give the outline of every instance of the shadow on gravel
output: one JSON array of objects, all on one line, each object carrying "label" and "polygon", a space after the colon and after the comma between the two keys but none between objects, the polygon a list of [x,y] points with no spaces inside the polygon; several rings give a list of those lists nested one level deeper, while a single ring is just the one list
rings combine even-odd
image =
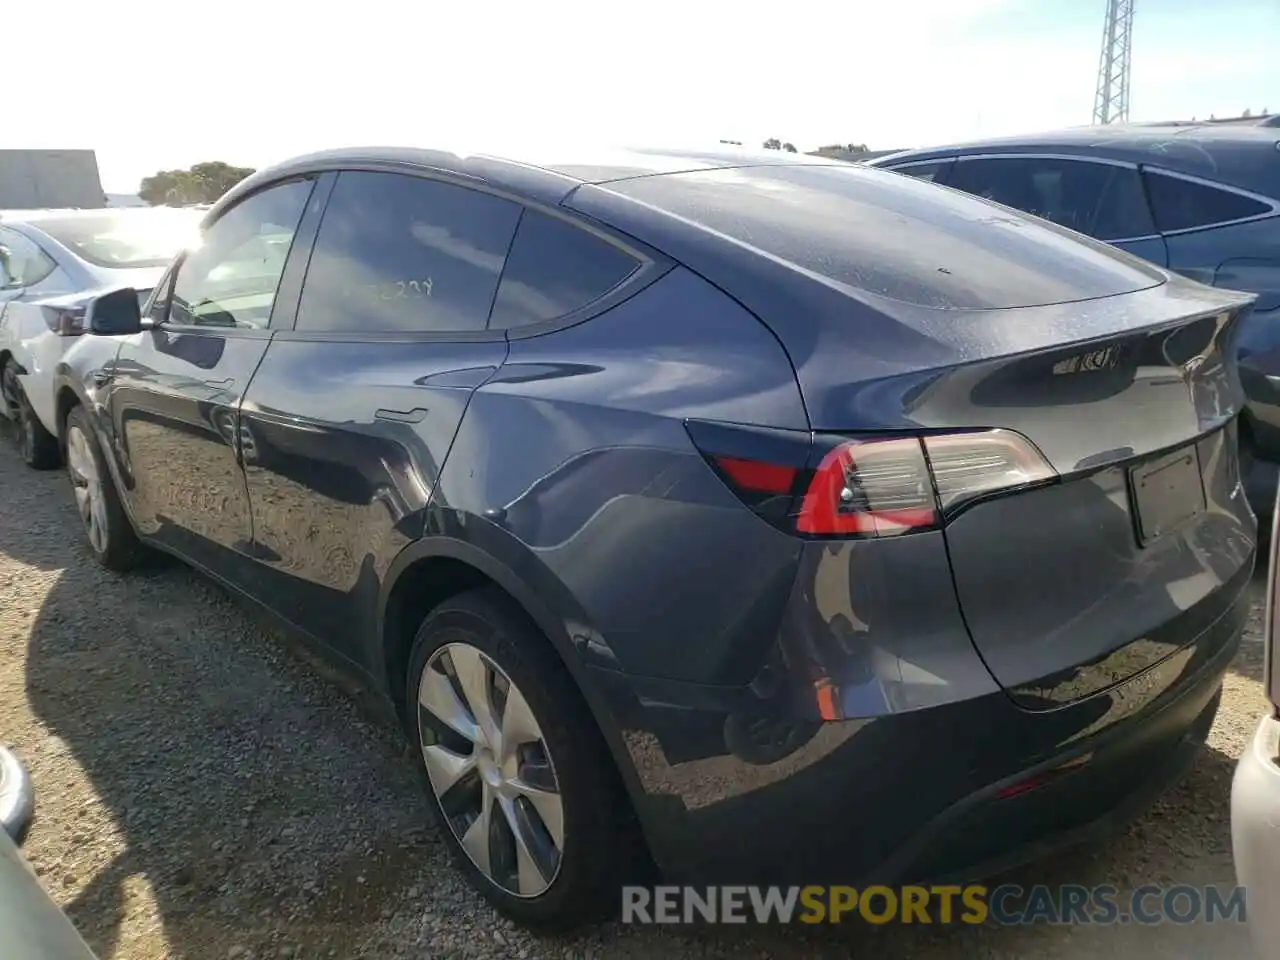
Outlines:
[{"label": "shadow on gravel", "polygon": [[1265,628],[1265,603],[1268,579],[1266,565],[1267,557],[1263,554],[1258,560],[1249,588],[1252,606],[1240,650],[1232,665],[1232,671],[1241,676],[1259,682],[1263,680],[1265,652],[1264,638]]},{"label": "shadow on gravel", "polygon": [[[429,832],[424,795],[397,732],[322,676],[322,668],[210,582],[176,563],[160,561],[154,570],[120,577],[99,569],[82,547],[79,521],[62,475],[30,473],[0,449],[0,481],[6,501],[0,521],[0,553],[42,571],[62,570],[33,616],[26,659],[26,686],[32,712],[81,767],[115,829],[91,829],[82,825],[93,795],[69,796],[64,784],[36,784],[40,821],[32,848],[47,862],[46,851],[66,865],[57,885],[75,886],[75,874],[93,877],[66,910],[101,957],[224,957],[239,945],[257,952],[295,946],[305,956],[322,947],[342,957],[359,955],[367,924],[396,906],[425,862],[441,875],[445,851]],[[121,938],[123,929],[151,908],[158,912],[168,950],[159,953]]]},{"label": "shadow on gravel", "polygon": [[[334,689],[326,671],[209,582],[175,563],[125,578],[103,572],[81,550],[79,524],[61,476],[31,474],[0,451],[0,553],[43,571],[63,571],[35,612],[27,654],[27,692],[36,718],[69,749],[98,796],[77,795],[63,784],[41,793],[36,850],[42,863],[56,852],[93,877],[66,909],[100,956],[141,960],[281,956],[386,957],[461,956],[737,957],[834,958],[869,951],[884,957],[1090,957],[1119,948],[1150,958],[1246,957],[1246,942],[1239,924],[1081,927],[866,927],[666,931],[609,925],[570,940],[537,940],[501,922],[463,887],[429,828],[424,794],[399,736],[359,703]],[[1148,883],[1234,886],[1227,821],[1232,759],[1207,747],[1186,779],[1150,813],[1109,843],[1058,856],[1005,878],[1019,884],[1113,884],[1122,890]],[[115,830],[85,826],[86,812],[103,804]]]}]

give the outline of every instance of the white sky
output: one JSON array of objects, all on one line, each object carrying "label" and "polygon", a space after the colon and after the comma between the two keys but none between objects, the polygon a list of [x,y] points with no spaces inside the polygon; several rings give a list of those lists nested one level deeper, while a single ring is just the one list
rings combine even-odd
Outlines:
[{"label": "white sky", "polygon": [[[108,192],[133,192],[143,175],[210,159],[257,167],[310,149],[364,143],[427,145],[458,142],[598,140],[629,143],[713,143],[723,136],[755,146],[774,135],[806,149],[833,142],[866,142],[874,150],[1089,122],[1105,0],[793,0],[783,3],[710,0],[492,0],[347,0],[326,4],[287,4],[280,0],[224,0],[200,6],[166,0],[53,0],[7,5],[1,22],[7,109],[0,140],[5,147],[94,147]],[[1272,0],[1137,0],[1132,101],[1134,119],[1168,119],[1280,106],[1280,1]]]}]

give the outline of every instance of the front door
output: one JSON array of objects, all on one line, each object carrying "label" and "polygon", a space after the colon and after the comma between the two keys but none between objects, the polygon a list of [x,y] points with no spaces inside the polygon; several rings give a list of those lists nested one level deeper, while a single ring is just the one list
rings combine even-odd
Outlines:
[{"label": "front door", "polygon": [[107,402],[124,483],[121,492],[137,529],[213,572],[233,579],[254,536],[241,463],[238,419],[241,399],[271,340],[270,318],[290,247],[314,186],[306,179],[276,185],[242,200],[206,229],[201,244],[178,263],[153,301],[149,319],[155,326],[125,341],[110,372]]},{"label": "front door", "polygon": [[400,173],[339,172],[321,220],[298,303],[295,328],[277,331],[242,406],[241,433],[255,538],[256,588],[281,615],[363,667],[362,646],[379,593],[380,580],[399,551],[422,534],[428,502],[473,392],[503,363],[508,349],[503,332],[485,329],[522,208],[513,201],[454,184]]}]

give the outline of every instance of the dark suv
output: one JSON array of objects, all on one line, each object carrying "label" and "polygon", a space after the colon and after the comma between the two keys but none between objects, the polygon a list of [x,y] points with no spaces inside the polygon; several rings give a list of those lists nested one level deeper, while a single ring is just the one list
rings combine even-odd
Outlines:
[{"label": "dark suv", "polygon": [[1245,472],[1255,510],[1269,517],[1276,487],[1275,463],[1280,461],[1280,131],[1265,120],[1259,124],[1193,123],[1090,127],[904,152],[876,158],[869,163],[981,196],[1041,216],[1201,282],[1257,294],[1253,315],[1239,337],[1241,371],[1248,402],[1241,424],[1242,454],[1248,468],[1255,457],[1264,462]]},{"label": "dark suv", "polygon": [[447,840],[470,879],[505,912],[530,924],[567,924],[617,901],[619,883],[654,861],[668,876],[743,882],[902,880],[981,873],[1100,828],[1148,799],[1177,775],[1210,726],[1243,619],[1257,524],[1240,490],[1234,438],[1242,396],[1231,343],[1251,297],[1201,286],[1030,217],[890,173],[797,157],[633,152],[541,162],[412,150],[352,150],[310,156],[255,174],[209,211],[201,245],[176,261],[141,313],[130,290],[109,291],[85,304],[89,329],[59,369],[59,435],[92,553],[109,568],[127,568],[147,546],[174,553],[263,604],[388,697],[421,755]]}]

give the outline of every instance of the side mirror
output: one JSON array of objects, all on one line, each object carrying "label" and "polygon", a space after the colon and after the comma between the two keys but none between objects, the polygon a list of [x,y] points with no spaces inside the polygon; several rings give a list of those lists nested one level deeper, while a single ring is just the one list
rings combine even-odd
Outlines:
[{"label": "side mirror", "polygon": [[86,303],[84,326],[93,334],[108,336],[134,334],[144,329],[138,294],[133,287],[123,287],[95,296]]}]

